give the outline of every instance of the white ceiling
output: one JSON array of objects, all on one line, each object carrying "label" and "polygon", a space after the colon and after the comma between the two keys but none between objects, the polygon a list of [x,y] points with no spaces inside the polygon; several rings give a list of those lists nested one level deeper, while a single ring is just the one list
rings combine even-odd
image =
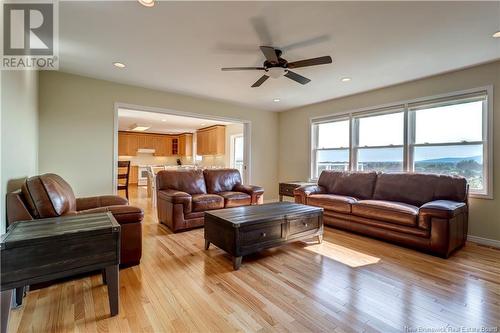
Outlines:
[{"label": "white ceiling", "polygon": [[152,126],[144,132],[157,133],[167,133],[171,134],[182,133],[193,133],[198,129],[218,124],[225,125],[231,124],[228,122],[211,120],[199,118],[180,116],[175,115],[125,109],[118,109],[118,126],[120,131],[129,131],[134,124],[138,124]]},{"label": "white ceiling", "polygon": [[[60,3],[60,70],[113,81],[227,101],[267,110],[278,111],[390,85],[485,62],[500,58],[500,38],[495,39],[490,36],[500,29],[500,2],[233,2],[217,2],[163,1],[150,8],[143,7],[135,1],[112,1],[108,2],[70,1]],[[313,80],[304,86],[285,78],[270,79],[257,89],[249,87],[261,76],[261,72],[222,72],[219,67],[240,66],[261,66],[264,59],[258,48],[259,44],[285,48],[284,58],[290,61],[326,55],[332,55],[333,64],[297,69],[296,72]],[[122,71],[111,65],[115,60],[125,63],[128,67]],[[343,83],[339,79],[345,76],[353,77],[351,82]],[[273,98],[280,98],[282,102],[274,103]]]}]

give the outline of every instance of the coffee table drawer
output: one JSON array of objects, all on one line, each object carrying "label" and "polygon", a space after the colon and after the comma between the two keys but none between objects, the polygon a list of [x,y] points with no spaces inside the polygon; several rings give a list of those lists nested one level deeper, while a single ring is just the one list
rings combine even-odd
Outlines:
[{"label": "coffee table drawer", "polygon": [[254,245],[283,238],[282,224],[275,225],[257,226],[253,226],[250,228],[242,228],[240,231],[241,245]]},{"label": "coffee table drawer", "polygon": [[317,230],[319,227],[319,219],[318,215],[313,217],[307,217],[294,219],[290,219],[288,220],[289,224],[289,234],[292,235],[297,234],[311,230]]}]

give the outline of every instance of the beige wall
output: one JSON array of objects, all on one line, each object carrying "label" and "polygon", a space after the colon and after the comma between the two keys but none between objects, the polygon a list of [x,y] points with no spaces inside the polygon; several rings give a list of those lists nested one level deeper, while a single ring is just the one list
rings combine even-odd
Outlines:
[{"label": "beige wall", "polygon": [[264,186],[267,199],[277,197],[277,169],[278,158],[277,145],[269,145],[269,142],[277,142],[278,117],[276,113],[262,111],[222,102],[131,86],[64,73],[63,72],[40,72],[40,101],[40,137],[39,166],[40,172],[55,172],[67,179],[74,188],[77,195],[88,195],[112,193],[113,123],[114,103],[119,102],[150,107],[155,107],[213,116],[230,117],[234,119],[248,120],[252,122],[251,180],[254,184]]},{"label": "beige wall", "polygon": [[308,133],[309,129],[310,117],[332,114],[395,102],[474,88],[489,85],[494,85],[494,98],[493,102],[494,112],[494,143],[494,200],[480,199],[471,199],[469,233],[475,236],[491,239],[500,240],[500,175],[499,171],[500,161],[500,128],[500,61],[492,63],[385,88],[328,101],[280,113],[279,118],[279,180],[294,180],[307,179],[309,175],[309,158],[310,150]]},{"label": "beige wall", "polygon": [[1,199],[0,215],[1,219],[0,234],[5,231],[5,194],[19,188],[22,181],[27,177],[37,174],[38,168],[38,73],[34,71],[2,71],[1,78],[1,174]]}]

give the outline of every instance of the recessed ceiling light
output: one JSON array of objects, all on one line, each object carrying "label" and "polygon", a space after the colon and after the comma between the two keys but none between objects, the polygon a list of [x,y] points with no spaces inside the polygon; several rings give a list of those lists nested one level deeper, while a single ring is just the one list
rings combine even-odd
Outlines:
[{"label": "recessed ceiling light", "polygon": [[492,36],[492,37],[496,38],[500,38],[500,31],[495,32]]},{"label": "recessed ceiling light", "polygon": [[277,102],[275,103],[280,102],[280,98],[275,98],[274,97],[273,102]]},{"label": "recessed ceiling light", "polygon": [[200,126],[205,126],[207,124],[205,123],[201,123]]},{"label": "recessed ceiling light", "polygon": [[121,69],[126,67],[126,65],[120,62],[115,62],[112,64],[116,67]]},{"label": "recessed ceiling light", "polygon": [[164,122],[168,121],[165,119],[160,120],[163,122]]},{"label": "recessed ceiling light", "polygon": [[347,82],[351,81],[351,78],[349,77],[342,77],[341,80],[343,82]]},{"label": "recessed ceiling light", "polygon": [[155,1],[153,0],[138,0],[140,4],[142,4],[144,6],[149,7],[153,7],[155,5]]}]

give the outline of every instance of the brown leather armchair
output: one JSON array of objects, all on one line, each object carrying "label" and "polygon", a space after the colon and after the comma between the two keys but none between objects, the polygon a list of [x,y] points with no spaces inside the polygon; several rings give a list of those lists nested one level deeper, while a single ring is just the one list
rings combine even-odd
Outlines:
[{"label": "brown leather armchair", "polygon": [[465,178],[442,175],[405,173],[348,172],[322,171],[317,185],[306,185],[296,189],[294,193],[296,202],[324,208],[324,221],[326,225],[370,236],[441,256],[445,258],[465,244],[467,236],[468,222],[468,187]]},{"label": "brown leather armchair", "polygon": [[185,170],[169,170],[161,171],[156,175],[157,187],[157,206],[159,222],[165,224],[174,232],[204,226],[204,212],[209,210],[259,204],[263,203],[263,195],[264,191],[260,186],[241,185],[241,177],[237,169],[208,169],[203,171],[199,169],[187,169]]},{"label": "brown leather armchair", "polygon": [[142,254],[142,233],[141,222],[144,216],[142,209],[128,205],[128,200],[120,196],[110,195],[80,198],[75,198],[72,188],[63,178],[55,174],[44,174],[26,179],[20,191],[7,194],[7,220],[9,224],[18,221],[31,220],[70,215],[87,214],[110,211],[121,226],[121,266],[139,265]]}]

